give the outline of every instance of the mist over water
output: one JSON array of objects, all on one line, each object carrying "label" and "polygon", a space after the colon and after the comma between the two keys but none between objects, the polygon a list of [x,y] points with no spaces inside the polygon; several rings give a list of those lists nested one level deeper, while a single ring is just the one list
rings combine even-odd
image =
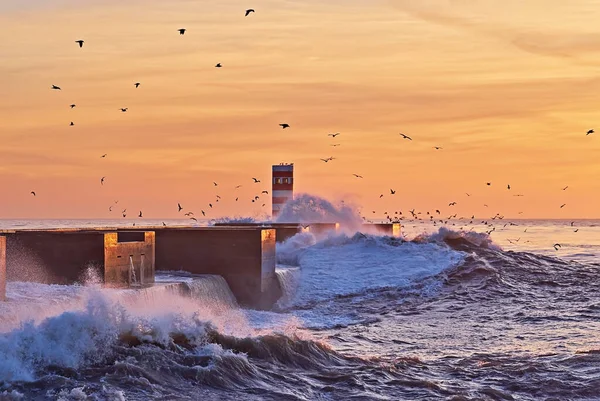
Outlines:
[{"label": "mist over water", "polygon": [[[344,400],[349,399],[382,400],[592,400],[599,399],[600,377],[600,263],[600,223],[580,220],[577,234],[563,221],[517,221],[488,235],[483,226],[436,227],[428,223],[405,221],[403,239],[361,233],[362,220],[355,208],[306,195],[287,205],[278,221],[341,222],[355,229],[318,235],[305,231],[277,245],[278,276],[284,295],[271,312],[240,309],[222,277],[159,272],[155,289],[144,291],[102,289],[93,277],[78,287],[8,282],[8,302],[0,305],[0,399],[63,400],[146,400],[153,399]],[[560,237],[564,247],[556,252],[551,246]]]}]

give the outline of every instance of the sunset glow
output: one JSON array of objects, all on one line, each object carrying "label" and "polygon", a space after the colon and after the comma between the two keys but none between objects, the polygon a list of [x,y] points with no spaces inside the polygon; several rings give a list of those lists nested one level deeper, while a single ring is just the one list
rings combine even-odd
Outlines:
[{"label": "sunset glow", "polygon": [[[0,218],[117,218],[107,210],[114,201],[133,210],[143,210],[146,218],[178,217],[177,202],[198,213],[219,194],[223,199],[208,217],[270,213],[270,195],[253,204],[251,198],[270,187],[271,165],[286,161],[295,163],[295,190],[354,203],[370,214],[413,209],[466,215],[532,218],[600,218],[600,80],[597,65],[600,60],[599,5],[595,0],[538,0],[500,2],[492,0],[360,0],[319,2],[312,0],[275,0],[202,2],[180,0],[164,1],[26,1],[0,5],[0,23],[5,34],[0,37]],[[244,18],[248,5],[257,11]],[[83,49],[74,41],[85,40]],[[279,123],[291,124],[283,131]],[[585,135],[595,127],[599,133]],[[185,36],[176,31],[186,27]],[[414,140],[402,139],[401,132]]]}]

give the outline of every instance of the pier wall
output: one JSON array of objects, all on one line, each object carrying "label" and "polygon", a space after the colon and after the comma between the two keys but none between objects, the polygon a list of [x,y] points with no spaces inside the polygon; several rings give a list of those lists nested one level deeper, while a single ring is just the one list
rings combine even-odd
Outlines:
[{"label": "pier wall", "polygon": [[[26,281],[50,284],[64,284],[83,283],[90,279],[103,279],[111,286],[127,286],[132,282],[129,278],[130,263],[129,256],[134,259],[136,278],[141,276],[140,266],[143,258],[145,267],[143,275],[145,283],[152,283],[154,279],[154,232],[146,232],[107,233],[99,230],[51,230],[27,231],[23,230],[6,234],[6,265],[7,277],[12,281]],[[122,261],[126,261],[126,274],[122,274],[125,266]]]},{"label": "pier wall", "polygon": [[29,281],[50,284],[70,284],[84,281],[89,268],[102,278],[102,273],[104,254],[104,244],[103,233],[99,232],[43,231],[18,231],[12,234],[7,235],[6,256],[7,272],[8,278],[12,281]]},{"label": "pier wall", "polygon": [[7,278],[6,265],[6,237],[0,235],[0,301],[6,301],[6,282]]},{"label": "pier wall", "polygon": [[156,266],[158,270],[184,271],[196,274],[214,274],[223,276],[240,304],[260,308],[270,308],[281,294],[275,272],[276,256],[275,252],[276,234],[274,229],[253,227],[209,227],[207,228],[169,228],[156,230]]}]

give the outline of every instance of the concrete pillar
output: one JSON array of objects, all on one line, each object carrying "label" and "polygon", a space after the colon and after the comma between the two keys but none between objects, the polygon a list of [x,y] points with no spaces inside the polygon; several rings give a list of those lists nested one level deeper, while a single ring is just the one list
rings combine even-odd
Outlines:
[{"label": "concrete pillar", "polygon": [[270,307],[281,295],[275,272],[275,252],[276,234],[275,229],[256,227],[200,227],[196,228],[172,228],[156,229],[156,267],[161,270],[181,270],[196,274],[213,274],[223,276],[240,304],[261,309]]},{"label": "concrete pillar", "polygon": [[6,281],[7,277],[6,270],[6,237],[0,235],[0,301],[6,301]]},{"label": "concrete pillar", "polygon": [[111,287],[132,287],[149,285],[155,282],[155,232],[112,232],[104,234],[104,275],[105,285]]}]

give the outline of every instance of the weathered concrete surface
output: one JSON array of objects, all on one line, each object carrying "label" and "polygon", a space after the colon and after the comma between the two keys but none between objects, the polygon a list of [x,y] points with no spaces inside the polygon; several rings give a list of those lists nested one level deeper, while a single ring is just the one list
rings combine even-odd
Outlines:
[{"label": "weathered concrete surface", "polygon": [[7,276],[6,271],[6,237],[0,235],[0,301],[6,301],[6,280]]},{"label": "weathered concrete surface", "polygon": [[261,309],[271,307],[282,294],[275,274],[275,252],[276,234],[273,228],[245,227],[202,227],[200,228],[165,228],[156,230],[156,268],[160,270],[185,271],[195,274],[214,274],[223,276],[240,304]]},{"label": "weathered concrete surface", "polygon": [[155,232],[149,232],[113,232],[104,234],[104,277],[105,285],[112,287],[146,286],[155,282]]},{"label": "weathered concrete surface", "polygon": [[103,233],[98,231],[48,230],[41,230],[37,231],[17,231],[11,234],[7,234],[6,247],[7,278],[14,281],[30,281],[51,284],[70,284],[84,281],[89,273],[88,269],[95,271],[95,275],[103,277],[104,244]]}]

